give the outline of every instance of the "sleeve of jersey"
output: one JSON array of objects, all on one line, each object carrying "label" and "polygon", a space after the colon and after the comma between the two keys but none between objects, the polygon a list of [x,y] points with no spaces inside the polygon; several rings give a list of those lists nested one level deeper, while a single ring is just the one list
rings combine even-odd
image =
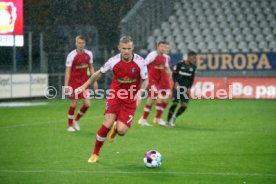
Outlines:
[{"label": "sleeve of jersey", "polygon": [[66,59],[66,65],[65,63],[66,67],[72,67],[74,56],[73,58],[73,54],[69,54]]},{"label": "sleeve of jersey", "polygon": [[105,73],[109,70],[111,70],[111,65],[112,59],[109,59],[100,69],[101,73]]},{"label": "sleeve of jersey", "polygon": [[153,52],[152,52],[150,53],[149,53],[145,59],[145,61],[146,65],[147,65],[154,61],[154,60],[156,56],[157,55]]},{"label": "sleeve of jersey", "polygon": [[148,78],[148,74],[147,67],[146,65],[142,65],[140,73],[140,75],[143,80]]},{"label": "sleeve of jersey", "polygon": [[168,55],[166,55],[166,58],[165,67],[169,67],[170,63],[170,56]]},{"label": "sleeve of jersey", "polygon": [[88,55],[90,56],[90,60],[89,63],[92,64],[93,62],[93,55],[92,51],[88,51]]}]

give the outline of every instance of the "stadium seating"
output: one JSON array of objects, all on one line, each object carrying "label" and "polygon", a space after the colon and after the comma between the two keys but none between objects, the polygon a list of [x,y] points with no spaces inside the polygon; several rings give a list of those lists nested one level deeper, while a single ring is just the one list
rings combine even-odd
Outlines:
[{"label": "stadium seating", "polygon": [[171,53],[181,53],[189,49],[195,50],[197,52],[201,53],[234,52],[275,52],[276,48],[276,10],[276,0],[233,0],[229,1],[221,0],[180,0],[174,2],[174,11],[166,20],[162,22],[161,26],[153,31],[147,42],[148,46],[147,45],[148,50],[154,50],[156,41],[164,39],[172,45]]}]

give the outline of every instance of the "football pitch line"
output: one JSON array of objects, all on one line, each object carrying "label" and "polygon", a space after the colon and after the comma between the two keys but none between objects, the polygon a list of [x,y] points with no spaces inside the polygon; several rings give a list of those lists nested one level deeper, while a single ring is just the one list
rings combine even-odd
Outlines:
[{"label": "football pitch line", "polygon": [[[0,127],[2,129],[7,129],[18,128],[22,127],[37,126],[48,124],[52,124],[55,123],[53,124],[64,122],[66,123],[67,120],[66,117],[65,118],[57,120],[48,121],[44,121],[35,123],[30,122],[30,123],[19,124],[15,125],[1,126]],[[103,117],[103,115],[95,115],[97,116],[87,117],[83,117],[82,120],[92,120],[96,118]]]},{"label": "football pitch line", "polygon": [[109,174],[124,174],[129,175],[127,174],[140,175],[147,175],[151,174],[162,175],[166,174],[173,175],[186,175],[205,176],[243,176],[269,177],[276,177],[276,174],[260,173],[244,173],[224,172],[181,172],[183,171],[176,172],[170,171],[166,172],[152,171],[139,171],[137,172],[133,171],[134,172],[128,171],[99,171],[79,170],[81,171],[73,170],[0,170],[0,173],[66,173],[70,174],[73,173],[83,173],[104,175]]}]

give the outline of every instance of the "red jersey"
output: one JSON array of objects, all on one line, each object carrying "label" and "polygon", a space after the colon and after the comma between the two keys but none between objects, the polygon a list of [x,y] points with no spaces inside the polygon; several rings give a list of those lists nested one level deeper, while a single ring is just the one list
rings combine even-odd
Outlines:
[{"label": "red jersey", "polygon": [[168,60],[165,55],[160,55],[156,52],[158,51],[152,51],[152,52],[148,54],[145,60],[147,65],[148,65],[149,79],[149,81],[155,83],[159,83],[162,79],[162,74],[163,76],[165,72],[166,74],[165,69],[167,67],[169,67]]},{"label": "red jersey", "polygon": [[69,81],[69,86],[70,86],[74,89],[84,84],[88,79],[87,70],[89,66],[89,65],[93,63],[93,55],[91,51],[85,49],[83,53],[78,53],[77,50],[74,50],[69,53],[66,60],[66,67],[71,67],[71,71]]},{"label": "red jersey", "polygon": [[108,70],[112,70],[114,75],[112,82],[110,86],[111,93],[110,93],[109,97],[110,99],[112,94],[113,95],[123,101],[127,103],[132,103],[136,102],[133,99],[137,92],[140,88],[141,79],[147,79],[147,68],[145,64],[144,59],[140,56],[136,54],[133,54],[133,56],[132,61],[128,62],[124,62],[121,58],[121,54],[117,54],[106,62],[104,66],[102,66],[100,70],[102,73],[106,73]]},{"label": "red jersey", "polygon": [[[171,78],[168,74],[166,70],[162,70],[161,73],[161,79],[159,85],[160,83],[160,88],[163,89],[171,89],[171,83],[170,78]],[[166,63],[168,63],[168,67],[170,65],[171,61],[171,59],[169,55],[165,54],[164,55],[166,59]]]}]

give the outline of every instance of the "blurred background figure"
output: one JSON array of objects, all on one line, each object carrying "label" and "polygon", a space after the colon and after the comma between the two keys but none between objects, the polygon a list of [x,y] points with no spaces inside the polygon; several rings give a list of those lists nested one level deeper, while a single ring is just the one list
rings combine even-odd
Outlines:
[{"label": "blurred background figure", "polygon": [[169,45],[166,41],[161,41],[157,43],[156,50],[149,53],[145,59],[146,64],[148,68],[149,82],[148,90],[149,90],[148,94],[148,98],[144,110],[142,117],[139,119],[138,123],[143,126],[151,126],[147,121],[148,116],[156,99],[156,114],[154,122],[162,126],[166,126],[165,121],[161,118],[164,111],[167,105],[166,99],[170,96],[170,91],[169,77],[171,73],[169,66],[169,59],[167,54]]},{"label": "blurred background figure", "polygon": [[[90,106],[90,101],[89,94],[85,95],[83,94],[75,95],[75,90],[83,84],[88,80],[88,76],[87,72],[88,68],[91,76],[94,72],[93,61],[93,55],[91,51],[85,49],[85,39],[82,35],[78,35],[75,40],[76,49],[70,52],[67,57],[66,62],[66,66],[64,84],[65,93],[69,95],[70,102],[70,106],[68,112],[68,126],[67,131],[72,132],[79,131],[80,127],[78,121],[84,114]],[[82,99],[82,106],[76,116],[74,114],[77,104],[78,99]],[[98,87],[98,84],[95,82],[94,87],[95,91]]]},{"label": "blurred background figure", "polygon": [[[191,89],[195,76],[196,68],[195,64],[196,58],[196,53],[192,51],[189,51],[186,58],[186,55],[184,55],[183,60],[178,62],[174,67],[173,72],[174,87],[173,91],[173,95],[172,104],[169,109],[169,111],[167,117],[167,125],[172,127],[175,126],[175,122],[177,117],[184,113],[186,109],[188,106],[188,102],[190,97]],[[180,106],[177,111],[175,115],[174,113],[176,108],[177,108],[179,102],[180,100]]]}]

